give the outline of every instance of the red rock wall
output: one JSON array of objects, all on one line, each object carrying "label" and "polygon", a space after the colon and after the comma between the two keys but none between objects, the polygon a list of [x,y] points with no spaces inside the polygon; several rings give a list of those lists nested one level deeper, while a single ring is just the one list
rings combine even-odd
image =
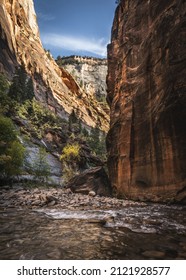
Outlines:
[{"label": "red rock wall", "polygon": [[186,194],[186,0],[122,0],[116,10],[112,31],[111,43],[108,47],[108,75],[107,79],[108,91],[108,99],[111,109],[111,124],[107,139],[108,153],[108,165],[111,182],[118,194],[128,198],[144,200],[163,201],[173,200],[184,201]]}]

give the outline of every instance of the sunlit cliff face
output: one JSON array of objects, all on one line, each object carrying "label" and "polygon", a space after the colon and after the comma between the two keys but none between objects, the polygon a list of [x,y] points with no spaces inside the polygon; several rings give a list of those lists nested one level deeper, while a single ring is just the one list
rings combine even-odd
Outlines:
[{"label": "sunlit cliff face", "polygon": [[29,74],[33,77],[35,88],[35,94],[38,100],[44,103],[52,110],[60,116],[66,119],[73,110],[78,111],[78,115],[84,124],[90,127],[95,127],[97,124],[102,130],[107,131],[108,129],[109,118],[107,113],[103,111],[102,107],[96,102],[95,98],[90,99],[88,95],[83,95],[81,90],[72,77],[62,69],[59,68],[50,54],[46,53],[41,43],[33,1],[31,0],[26,1],[22,0],[0,0],[0,22],[1,26],[0,33],[0,39],[3,46],[3,51],[0,55],[0,70],[7,72],[9,76],[13,75],[16,65],[23,64]]}]

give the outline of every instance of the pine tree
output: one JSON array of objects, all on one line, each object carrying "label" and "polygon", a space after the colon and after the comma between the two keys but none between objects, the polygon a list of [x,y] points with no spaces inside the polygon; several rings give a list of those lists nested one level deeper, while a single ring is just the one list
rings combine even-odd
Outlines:
[{"label": "pine tree", "polygon": [[26,99],[31,100],[34,98],[34,90],[33,81],[31,77],[30,77],[27,82],[26,85],[26,97],[25,95]]},{"label": "pine tree", "polygon": [[0,73],[0,114],[3,113],[3,114],[7,112],[10,105],[10,99],[7,93],[8,91],[9,86],[7,78],[5,77],[6,76]]},{"label": "pine tree", "polygon": [[77,123],[78,120],[76,114],[74,110],[72,110],[71,115],[70,113],[68,122],[69,126],[69,130],[71,131],[72,129],[72,125],[76,123]]},{"label": "pine tree", "polygon": [[20,66],[20,67],[16,69],[15,75],[14,75],[12,83],[9,90],[9,95],[11,98],[19,103],[24,103],[24,101],[28,100],[32,100],[34,96],[34,90],[33,85],[32,78],[28,78],[28,76],[24,67],[25,66]]}]

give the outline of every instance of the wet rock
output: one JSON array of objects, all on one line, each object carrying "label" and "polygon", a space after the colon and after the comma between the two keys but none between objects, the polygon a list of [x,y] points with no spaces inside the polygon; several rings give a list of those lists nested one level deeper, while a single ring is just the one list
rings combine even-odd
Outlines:
[{"label": "wet rock", "polygon": [[141,254],[145,257],[155,259],[163,259],[165,256],[165,252],[157,251],[145,251]]},{"label": "wet rock", "polygon": [[91,192],[95,192],[95,194],[103,196],[110,196],[111,194],[111,189],[109,180],[107,175],[103,167],[97,167],[85,171],[79,175],[76,176],[72,178],[69,182],[66,188],[70,188],[73,192],[77,193],[88,194]]}]

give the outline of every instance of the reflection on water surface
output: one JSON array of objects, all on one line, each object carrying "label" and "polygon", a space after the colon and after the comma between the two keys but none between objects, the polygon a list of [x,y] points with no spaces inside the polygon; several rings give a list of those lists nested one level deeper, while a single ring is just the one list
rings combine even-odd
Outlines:
[{"label": "reflection on water surface", "polygon": [[119,210],[73,211],[67,210],[43,209],[35,211],[27,210],[17,210],[13,208],[5,209],[0,209],[0,259],[186,259],[186,208],[179,206],[169,206],[151,204],[145,207],[135,206],[124,208]]}]

